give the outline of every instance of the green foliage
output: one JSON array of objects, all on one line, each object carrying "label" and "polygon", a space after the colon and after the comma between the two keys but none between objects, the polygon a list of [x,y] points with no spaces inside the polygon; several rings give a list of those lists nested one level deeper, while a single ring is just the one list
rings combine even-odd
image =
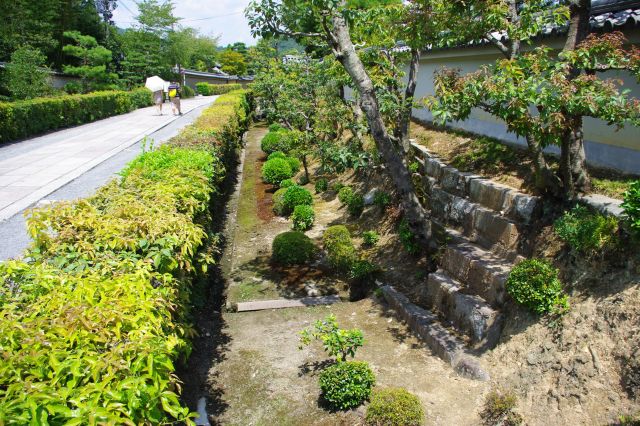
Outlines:
[{"label": "green foliage", "polygon": [[301,265],[311,260],[316,252],[316,248],[310,238],[301,232],[295,231],[289,231],[278,235],[274,240],[272,246],[272,258],[275,263],[282,265]]},{"label": "green foliage", "polygon": [[380,272],[380,267],[377,265],[367,260],[363,259],[359,259],[354,261],[349,272],[349,278],[355,282],[369,282],[373,280],[374,276]]},{"label": "green foliage", "polygon": [[375,246],[379,241],[380,239],[380,235],[375,231],[371,230],[369,231],[365,231],[363,234],[364,245],[371,247]]},{"label": "green foliage", "polygon": [[313,198],[311,193],[306,189],[300,186],[295,185],[288,188],[283,197],[283,200],[285,208],[288,212],[292,212],[296,206],[305,205],[313,206]]},{"label": "green foliage", "polygon": [[38,50],[27,46],[17,49],[11,56],[11,60],[6,66],[4,78],[4,83],[11,96],[15,99],[21,100],[30,99],[45,95],[51,92],[49,72],[45,65],[45,56]]},{"label": "green foliage", "polygon": [[192,98],[195,96],[195,92],[190,86],[186,85],[185,85],[181,88],[182,92],[182,97],[186,99],[191,98]]},{"label": "green foliage", "polygon": [[351,240],[350,234],[347,228],[343,225],[337,225],[327,228],[323,235],[323,245],[328,257],[331,266],[343,272],[350,271],[352,266],[357,259],[356,250]]},{"label": "green foliage", "polygon": [[367,408],[366,419],[367,424],[373,426],[419,426],[424,424],[424,411],[419,398],[415,395],[402,388],[387,388],[373,391],[370,403]]},{"label": "green foliage", "polygon": [[204,82],[199,82],[201,83],[196,83],[196,89],[198,93],[204,96],[211,96],[220,95],[232,92],[238,90],[242,89],[242,84],[212,84]]},{"label": "green foliage", "polygon": [[328,180],[325,178],[321,178],[315,181],[315,189],[316,193],[323,193],[327,191],[328,189]]},{"label": "green foliage", "polygon": [[558,270],[545,261],[537,259],[528,259],[521,262],[513,268],[506,282],[506,289],[510,296],[518,303],[526,307],[537,314],[543,314],[554,311],[559,308],[564,309],[568,308],[567,296],[563,292],[562,284],[558,277]]},{"label": "green foliage", "polygon": [[268,160],[270,160],[274,158],[280,158],[285,159],[287,158],[286,154],[281,151],[275,151],[268,155]]},{"label": "green foliage", "polygon": [[349,361],[335,364],[324,370],[320,375],[319,382],[323,397],[330,405],[333,409],[347,410],[358,406],[368,399],[371,393],[371,389],[375,384],[375,375],[367,363],[359,361]]},{"label": "green foliage", "polygon": [[228,74],[237,76],[241,76],[245,75],[247,70],[247,66],[244,55],[231,49],[227,49],[219,55],[219,59],[222,64],[222,70]]},{"label": "green foliage", "polygon": [[412,255],[417,255],[420,251],[420,247],[417,241],[417,237],[416,236],[411,229],[407,221],[404,218],[400,223],[398,230],[400,240],[403,246],[408,253]]},{"label": "green foliage", "polygon": [[288,178],[290,179],[286,179],[280,182],[280,188],[288,188],[292,186],[296,185],[293,179]]},{"label": "green foliage", "polygon": [[285,159],[279,158],[275,158],[265,162],[262,168],[262,178],[264,182],[269,183],[275,185],[279,185],[282,180],[288,179],[292,177],[293,175],[291,168],[289,164]]},{"label": "green foliage", "polygon": [[83,95],[70,95],[21,101],[6,103],[0,102],[0,143],[35,135],[60,128],[92,122],[104,118],[132,111],[134,109],[153,105],[151,93],[148,89],[138,89],[130,92],[118,91],[95,92]]},{"label": "green foliage", "polygon": [[271,132],[276,132],[281,130],[285,130],[285,128],[279,124],[278,123],[274,123],[270,125],[269,124],[268,130]]},{"label": "green foliage", "polygon": [[624,194],[624,201],[622,206],[624,213],[632,231],[636,236],[640,237],[640,180],[636,180]]},{"label": "green foliage", "polygon": [[339,328],[336,318],[333,314],[328,316],[323,320],[318,320],[312,328],[303,329],[300,333],[300,349],[315,340],[320,340],[325,351],[330,357],[335,357],[337,362],[341,363],[346,361],[348,356],[355,357],[356,350],[363,345],[364,341],[362,330],[356,329],[347,330]]},{"label": "green foliage", "polygon": [[378,206],[379,208],[383,210],[387,208],[391,203],[391,196],[387,193],[383,191],[377,191],[374,196],[374,205]]},{"label": "green foliage", "polygon": [[312,228],[315,218],[315,213],[313,207],[309,205],[299,205],[295,207],[291,217],[293,224],[293,229],[299,231],[305,231]]},{"label": "green foliage", "polygon": [[356,194],[354,193],[349,199],[347,203],[347,209],[350,215],[357,218],[361,215],[364,209],[364,197],[360,194]]},{"label": "green foliage", "polygon": [[64,31],[64,37],[72,40],[73,44],[67,44],[62,49],[65,54],[74,58],[78,64],[74,65],[64,65],[64,72],[70,75],[80,76],[83,90],[85,93],[95,90],[114,89],[113,83],[118,79],[116,74],[108,72],[107,66],[112,60],[112,52],[104,47],[99,45],[95,38],[89,35],[83,35],[77,31]]},{"label": "green foliage", "polygon": [[341,186],[339,190],[338,191],[338,198],[340,202],[344,205],[348,204],[354,194],[354,192],[352,188],[348,186]]},{"label": "green foliage", "polygon": [[487,397],[483,410],[480,415],[483,421],[483,424],[489,426],[499,425],[510,426],[517,426],[523,424],[522,416],[514,411],[516,406],[517,400],[516,396],[512,392],[504,393],[499,393],[493,390]]},{"label": "green foliage", "polygon": [[273,206],[273,211],[276,215],[281,216],[288,216],[291,212],[286,209],[284,202],[284,195],[288,188],[280,188],[274,193],[272,198]]},{"label": "green foliage", "polygon": [[619,418],[619,426],[640,426],[640,412],[638,412],[634,414],[622,415]]},{"label": "green foliage", "polygon": [[606,216],[596,213],[592,213],[588,208],[578,205],[566,213],[554,223],[554,229],[558,236],[569,245],[571,249],[579,253],[591,254],[604,249],[615,241],[618,225],[617,221],[614,217]]},{"label": "green foliage", "polygon": [[279,151],[287,153],[291,150],[290,138],[289,137],[289,132],[285,130],[279,130],[281,131],[271,132],[267,133],[261,142],[261,147],[262,151],[268,154]]},{"label": "green foliage", "polygon": [[410,173],[417,173],[419,170],[420,164],[417,162],[411,162],[413,163],[409,164],[408,169]]},{"label": "green foliage", "polygon": [[286,157],[285,159],[289,164],[291,168],[294,175],[297,174],[300,169],[302,165],[300,161],[297,158],[293,157]]}]

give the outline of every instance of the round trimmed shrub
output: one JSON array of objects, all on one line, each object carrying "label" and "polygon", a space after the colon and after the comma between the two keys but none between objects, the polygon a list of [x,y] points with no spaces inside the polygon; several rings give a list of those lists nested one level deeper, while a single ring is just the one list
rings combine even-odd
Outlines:
[{"label": "round trimmed shrub", "polygon": [[391,388],[387,389],[374,390],[366,414],[366,421],[368,425],[377,426],[419,426],[424,424],[424,411],[419,398],[415,395],[402,388]]},{"label": "round trimmed shrub", "polygon": [[290,231],[277,235],[272,244],[272,258],[275,263],[282,265],[298,265],[303,264],[311,260],[315,253],[316,249],[311,239],[301,232],[295,231]]},{"label": "round trimmed shrub", "polygon": [[351,240],[350,234],[347,228],[343,225],[337,225],[327,228],[323,235],[323,245],[326,252],[329,262],[331,266],[341,271],[349,271],[357,259],[356,250]]},{"label": "round trimmed shrub", "polygon": [[338,192],[338,197],[339,201],[343,204],[348,204],[349,200],[353,197],[354,193],[352,188],[347,186],[343,186]]},{"label": "round trimmed shrub", "polygon": [[265,182],[275,185],[279,185],[281,181],[292,177],[293,175],[291,168],[288,162],[285,159],[277,158],[266,161],[262,168],[262,177]]},{"label": "round trimmed shrub", "polygon": [[287,212],[284,203],[284,195],[288,188],[281,188],[274,193],[272,198],[273,206],[273,211],[276,215],[281,216],[288,216],[289,212]]},{"label": "round trimmed shrub", "polygon": [[315,183],[315,189],[316,193],[322,193],[327,191],[328,189],[329,183],[328,185],[328,180],[324,178],[319,178]]},{"label": "round trimmed shrub", "polygon": [[556,306],[567,307],[567,303],[566,296],[563,292],[562,285],[558,277],[558,270],[547,262],[539,259],[527,259],[515,266],[512,270],[506,282],[506,289],[510,296],[518,303],[523,305],[535,313],[542,314],[552,311]]},{"label": "round trimmed shrub", "polygon": [[270,154],[269,153],[268,160],[270,160],[276,158],[280,158],[285,159],[287,158],[286,154],[281,151],[276,151]]},{"label": "round trimmed shrub", "polygon": [[287,209],[289,213],[293,212],[295,207],[301,205],[313,205],[313,199],[312,195],[309,191],[302,187],[297,185],[295,185],[288,188],[284,195],[283,199],[285,208]]},{"label": "round trimmed shrub", "polygon": [[326,369],[320,374],[319,381],[320,386],[323,397],[334,409],[347,410],[358,406],[368,399],[371,393],[371,389],[375,384],[375,376],[368,363],[359,361],[348,361],[338,363],[331,366]]},{"label": "round trimmed shrub", "polygon": [[280,182],[280,188],[285,188],[285,189],[295,185],[295,182],[290,178],[288,179],[286,179]]},{"label": "round trimmed shrub", "polygon": [[277,123],[272,123],[268,128],[270,132],[276,132],[281,130],[285,130],[285,128],[284,127]]},{"label": "round trimmed shrub", "polygon": [[361,215],[364,209],[364,197],[360,194],[353,194],[350,198],[347,203],[347,209],[350,215],[357,218]]},{"label": "round trimmed shrub", "polygon": [[277,151],[281,151],[287,153],[291,148],[291,143],[289,135],[289,131],[285,130],[280,130],[278,131],[271,131],[265,135],[261,142],[261,148],[264,153],[269,154]]},{"label": "round trimmed shrub", "polygon": [[289,164],[291,168],[294,175],[299,171],[302,165],[300,160],[294,157],[286,157],[285,159]]},{"label": "round trimmed shrub", "polygon": [[293,222],[293,229],[300,231],[306,231],[312,227],[315,219],[315,214],[312,206],[306,205],[299,205],[294,208],[291,218]]}]

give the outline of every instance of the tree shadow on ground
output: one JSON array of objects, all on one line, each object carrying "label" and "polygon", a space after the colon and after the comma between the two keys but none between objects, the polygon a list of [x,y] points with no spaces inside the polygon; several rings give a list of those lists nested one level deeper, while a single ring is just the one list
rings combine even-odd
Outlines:
[{"label": "tree shadow on ground", "polygon": [[319,361],[308,361],[298,366],[299,371],[298,373],[298,377],[309,375],[315,376],[316,375],[323,370],[332,365],[335,364],[335,360],[331,359],[327,359]]}]

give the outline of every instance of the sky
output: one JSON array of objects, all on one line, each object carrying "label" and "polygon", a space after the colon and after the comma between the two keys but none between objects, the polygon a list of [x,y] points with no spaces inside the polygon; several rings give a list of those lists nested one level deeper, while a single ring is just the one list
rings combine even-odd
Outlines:
[{"label": "sky", "polygon": [[[251,45],[255,45],[256,41],[251,37],[249,27],[243,12],[250,0],[173,0],[174,6],[174,15],[184,19],[180,22],[183,26],[196,28],[203,34],[220,37],[219,45],[223,46],[239,41]],[[118,6],[114,13],[114,20],[118,26],[125,28],[133,24],[138,11],[135,0],[118,0]]]}]

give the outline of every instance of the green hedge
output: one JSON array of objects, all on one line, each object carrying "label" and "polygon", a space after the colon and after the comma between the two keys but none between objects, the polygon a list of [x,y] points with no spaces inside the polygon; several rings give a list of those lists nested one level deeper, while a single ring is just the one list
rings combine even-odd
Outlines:
[{"label": "green hedge", "polygon": [[112,116],[129,112],[139,108],[153,105],[152,94],[149,90],[143,88],[128,92],[124,91],[107,91],[78,95],[71,95],[12,102],[0,102],[0,143],[19,139],[66,127],[87,123]]},{"label": "green hedge", "polygon": [[219,95],[225,94],[234,91],[242,89],[242,84],[221,84],[219,85],[202,82],[200,83],[196,83],[196,89],[198,93],[204,96]]},{"label": "green hedge", "polygon": [[[190,297],[194,281],[200,279],[213,259],[217,239],[206,232],[211,222],[210,204],[231,163],[226,161],[225,152],[237,150],[244,127],[237,125],[248,117],[246,94],[236,93],[206,109],[205,118],[187,129],[168,146],[141,155],[125,168],[120,181],[112,181],[88,199],[59,203],[33,212],[26,225],[35,243],[25,255],[25,261],[10,261],[0,265],[0,345],[3,361],[0,365],[0,424],[191,424],[188,408],[182,406],[177,393],[180,387],[175,374],[175,363],[189,356],[191,350],[190,339],[196,333],[189,321]],[[197,145],[189,137],[194,127],[214,140]],[[185,139],[189,141],[188,146],[179,146]]]}]

